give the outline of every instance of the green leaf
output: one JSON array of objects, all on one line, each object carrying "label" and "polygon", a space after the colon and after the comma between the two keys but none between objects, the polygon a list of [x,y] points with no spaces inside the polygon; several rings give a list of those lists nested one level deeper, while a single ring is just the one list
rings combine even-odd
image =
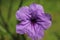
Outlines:
[{"label": "green leaf", "polygon": [[4,34],[8,33],[7,32],[0,24],[0,31]]}]

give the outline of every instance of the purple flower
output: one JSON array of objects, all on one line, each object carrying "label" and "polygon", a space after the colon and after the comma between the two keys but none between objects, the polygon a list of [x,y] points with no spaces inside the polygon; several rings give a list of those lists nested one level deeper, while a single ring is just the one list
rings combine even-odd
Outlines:
[{"label": "purple flower", "polygon": [[28,8],[28,6],[21,7],[16,13],[16,17],[18,21],[22,21],[20,23],[16,25],[16,32],[20,34],[26,34],[33,40],[37,40],[42,39],[42,38],[44,35],[44,30],[48,29],[51,25],[51,16],[50,15],[45,13],[43,7],[41,5],[37,4],[31,4]]}]

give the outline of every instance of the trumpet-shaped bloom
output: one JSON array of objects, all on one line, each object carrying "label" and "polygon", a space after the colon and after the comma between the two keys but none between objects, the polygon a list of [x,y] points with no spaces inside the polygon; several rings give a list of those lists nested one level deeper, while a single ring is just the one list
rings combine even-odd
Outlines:
[{"label": "trumpet-shaped bloom", "polygon": [[44,30],[48,29],[51,25],[51,16],[49,14],[45,13],[43,7],[41,5],[37,4],[31,4],[28,8],[28,6],[21,7],[18,11],[17,9],[16,16],[17,20],[22,22],[20,22],[20,23],[16,25],[16,32],[19,34],[26,34],[33,40],[37,40],[42,39],[42,38],[44,35]]}]

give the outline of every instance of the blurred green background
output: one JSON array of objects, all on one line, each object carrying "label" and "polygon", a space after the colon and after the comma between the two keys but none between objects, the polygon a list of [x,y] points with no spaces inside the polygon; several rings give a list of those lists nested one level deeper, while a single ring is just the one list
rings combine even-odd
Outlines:
[{"label": "blurred green background", "polygon": [[[43,5],[45,12],[49,13],[50,15],[51,13],[52,19],[52,26],[47,30],[45,32],[44,38],[41,40],[60,40],[60,0],[0,0],[0,40],[30,40],[26,35],[22,35],[16,34],[16,23],[17,23],[15,15],[17,10],[18,10],[19,7],[24,6],[28,6],[33,3],[37,3]],[[26,37],[25,38],[25,36],[26,36]]]}]

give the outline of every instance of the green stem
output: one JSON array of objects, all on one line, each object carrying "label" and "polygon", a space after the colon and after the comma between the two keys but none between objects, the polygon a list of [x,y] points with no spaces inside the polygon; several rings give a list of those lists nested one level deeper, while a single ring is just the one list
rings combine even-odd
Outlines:
[{"label": "green stem", "polygon": [[23,0],[20,0],[20,3],[18,9],[22,6],[23,2]]},{"label": "green stem", "polygon": [[13,0],[11,0],[8,12],[8,21],[11,17],[11,13],[12,15],[11,11],[12,12]]}]

